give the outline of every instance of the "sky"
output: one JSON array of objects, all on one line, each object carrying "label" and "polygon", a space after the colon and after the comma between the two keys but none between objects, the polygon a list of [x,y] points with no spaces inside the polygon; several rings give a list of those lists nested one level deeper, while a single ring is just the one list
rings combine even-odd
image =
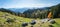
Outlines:
[{"label": "sky", "polygon": [[60,2],[60,0],[0,0],[0,8],[20,8],[29,7],[27,8],[32,7],[48,7],[59,4]]}]

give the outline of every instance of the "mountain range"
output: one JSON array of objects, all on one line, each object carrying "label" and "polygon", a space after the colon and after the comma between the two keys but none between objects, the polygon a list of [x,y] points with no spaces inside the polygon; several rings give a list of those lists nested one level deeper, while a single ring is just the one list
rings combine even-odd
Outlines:
[{"label": "mountain range", "polygon": [[31,9],[29,10],[38,9],[45,10],[49,7],[46,7],[42,8],[9,8],[9,10],[16,12],[24,13],[23,12],[25,11]]},{"label": "mountain range", "polygon": [[29,9],[27,8],[9,8],[9,10],[16,12],[21,12],[22,13],[27,10]]}]

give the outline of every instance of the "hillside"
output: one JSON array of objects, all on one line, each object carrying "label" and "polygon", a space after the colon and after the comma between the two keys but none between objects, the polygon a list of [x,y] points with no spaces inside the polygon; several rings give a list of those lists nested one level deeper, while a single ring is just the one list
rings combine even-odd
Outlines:
[{"label": "hillside", "polygon": [[[21,23],[26,22],[30,22],[31,19],[20,17],[13,15],[9,14],[11,13],[4,12],[0,12],[0,27],[15,27],[19,27]],[[5,21],[7,21],[7,19],[10,19],[8,18],[12,19],[13,22],[9,23]],[[10,26],[10,24],[11,24],[11,25]],[[16,25],[17,25],[18,26],[16,26]]]},{"label": "hillside", "polygon": [[58,4],[50,7],[41,8],[38,8],[34,9],[36,8],[32,9],[28,9],[28,10],[23,12],[23,13],[25,16],[26,17],[31,18],[29,17],[36,18],[46,18],[48,15],[50,11],[52,15],[52,18],[60,18],[60,4]]},{"label": "hillside", "polygon": [[[51,9],[49,8],[51,7],[46,7],[42,8],[38,8],[34,9],[29,9],[23,12],[23,14],[26,16],[24,17],[33,18],[39,18],[43,19],[41,18],[46,18]],[[42,17],[42,16],[43,16],[44,17]]]},{"label": "hillside", "polygon": [[51,7],[51,11],[53,15],[53,17],[58,18],[60,18],[60,4],[58,4],[56,5]]},{"label": "hillside", "polygon": [[[30,25],[31,20],[36,20],[36,25],[35,23],[34,27],[40,27],[40,25],[43,25],[41,27],[49,27],[47,26],[51,24],[49,22],[47,22],[43,24],[41,24],[40,20],[41,19],[32,19],[20,17],[13,15],[9,14],[11,13],[4,12],[0,12],[0,27],[21,27],[21,25],[23,22],[27,22],[29,25],[26,27],[31,27],[31,23]],[[56,19],[54,20],[58,23],[56,24],[52,24],[54,27],[60,27],[60,19]],[[11,19],[10,23],[6,22],[8,20],[6,19]],[[12,21],[14,22],[11,22]]]}]

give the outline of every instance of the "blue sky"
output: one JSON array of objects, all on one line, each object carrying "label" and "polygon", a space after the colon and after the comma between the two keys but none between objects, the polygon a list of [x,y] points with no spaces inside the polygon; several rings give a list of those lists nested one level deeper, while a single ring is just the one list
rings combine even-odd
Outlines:
[{"label": "blue sky", "polygon": [[18,8],[31,7],[47,7],[55,5],[59,3],[60,3],[60,0],[0,0],[0,8]]}]

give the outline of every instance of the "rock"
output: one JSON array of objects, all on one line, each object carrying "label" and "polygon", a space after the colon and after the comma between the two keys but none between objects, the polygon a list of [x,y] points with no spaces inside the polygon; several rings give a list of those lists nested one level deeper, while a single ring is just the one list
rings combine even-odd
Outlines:
[{"label": "rock", "polygon": [[28,23],[25,22],[23,23],[22,24],[23,27],[28,26]]},{"label": "rock", "polygon": [[36,24],[36,21],[35,20],[31,20],[33,21],[29,23],[32,25]]},{"label": "rock", "polygon": [[50,19],[42,19],[41,22],[44,23],[48,21]]},{"label": "rock", "polygon": [[55,20],[50,19],[52,20],[48,21],[52,24],[56,23]]}]

